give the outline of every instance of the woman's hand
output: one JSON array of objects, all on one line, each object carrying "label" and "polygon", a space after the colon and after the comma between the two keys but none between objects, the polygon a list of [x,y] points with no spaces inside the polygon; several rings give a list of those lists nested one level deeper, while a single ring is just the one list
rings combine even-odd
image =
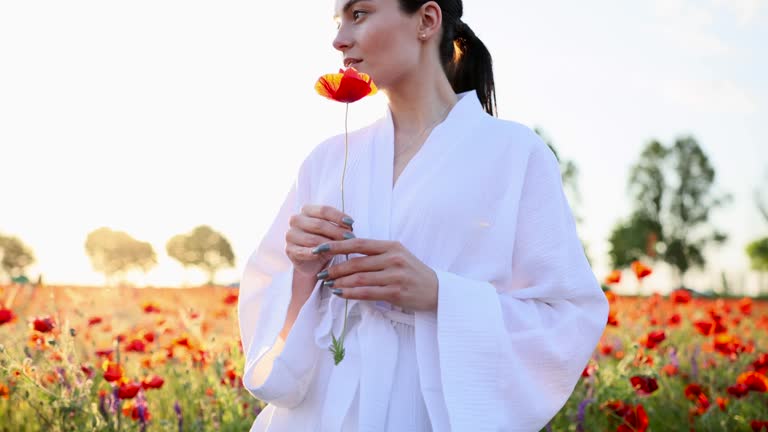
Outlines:
[{"label": "woman's hand", "polygon": [[334,240],[341,240],[354,237],[351,231],[353,222],[352,218],[333,207],[321,205],[306,205],[301,208],[301,213],[291,216],[289,222],[290,228],[286,233],[286,254],[293,264],[296,271],[303,275],[315,277],[318,272],[328,264],[333,255],[318,256],[312,253],[312,249],[322,243]]},{"label": "woman's hand", "polygon": [[438,281],[436,273],[412,254],[400,242],[355,238],[355,239],[327,242],[312,251],[322,257],[331,257],[335,255],[356,253],[367,256],[355,257],[330,267],[326,273],[317,276],[326,280],[323,285],[330,287],[335,294],[346,299],[373,300],[383,300],[408,310],[437,310]]}]

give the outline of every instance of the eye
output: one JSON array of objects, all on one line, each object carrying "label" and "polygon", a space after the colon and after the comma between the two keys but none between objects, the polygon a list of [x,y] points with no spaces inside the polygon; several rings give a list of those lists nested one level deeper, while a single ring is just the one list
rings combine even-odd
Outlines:
[{"label": "eye", "polygon": [[354,10],[352,14],[353,20],[356,21],[358,16],[357,14],[364,14],[367,12],[360,10]]}]

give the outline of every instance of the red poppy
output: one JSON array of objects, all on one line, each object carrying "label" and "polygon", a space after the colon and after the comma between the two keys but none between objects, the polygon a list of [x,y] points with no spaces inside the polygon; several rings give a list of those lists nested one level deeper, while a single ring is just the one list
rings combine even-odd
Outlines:
[{"label": "red poppy", "polygon": [[322,96],[340,102],[347,103],[351,103],[361,99],[366,96],[373,95],[377,92],[377,88],[368,75],[363,73],[358,72],[355,68],[349,67],[346,71],[341,68],[337,74],[327,74],[320,77],[315,84],[315,90]]},{"label": "red poppy", "polygon": [[740,310],[743,315],[749,315],[751,314],[752,302],[751,298],[746,297],[742,299],[737,303],[737,304]]},{"label": "red poppy", "polygon": [[768,354],[764,353],[760,353],[757,358],[751,365],[754,370],[764,375],[768,374]]},{"label": "red poppy", "polygon": [[229,305],[236,304],[238,301],[238,293],[229,293],[224,299],[224,303]]},{"label": "red poppy", "polygon": [[127,352],[142,352],[140,353],[146,352],[146,344],[140,339],[133,339],[125,348]]},{"label": "red poppy", "polygon": [[665,340],[666,336],[664,330],[657,330],[649,333],[640,338],[640,343],[648,349],[652,349],[654,348],[663,341]]},{"label": "red poppy", "polygon": [[148,389],[150,388],[157,389],[161,388],[164,383],[164,379],[156,375],[152,376],[154,377],[144,379],[141,384],[143,388]]},{"label": "red poppy", "polygon": [[751,371],[740,374],[737,379],[737,383],[744,384],[748,387],[750,391],[763,392],[768,392],[768,377],[760,373]]},{"label": "red poppy", "polygon": [[671,377],[677,375],[679,371],[679,369],[676,365],[669,363],[671,364],[667,364],[662,367],[662,372]]},{"label": "red poppy", "polygon": [[47,333],[51,331],[55,326],[53,319],[49,316],[45,317],[35,318],[33,322],[33,328],[37,331],[43,333]]},{"label": "red poppy", "polygon": [[624,423],[617,428],[617,432],[645,432],[649,425],[649,420],[644,408],[640,403],[634,407],[630,407],[630,409],[623,417]]},{"label": "red poppy", "polygon": [[1,383],[0,384],[0,398],[8,400],[9,399],[10,391],[9,387]]},{"label": "red poppy", "polygon": [[698,332],[702,335],[706,336],[710,335],[713,328],[713,323],[709,321],[696,321],[695,323],[694,321],[694,326]]},{"label": "red poppy", "polygon": [[87,378],[92,378],[95,373],[94,369],[93,367],[89,365],[81,364],[80,368],[83,373],[85,374]]},{"label": "red poppy", "polygon": [[613,270],[605,279],[605,284],[608,285],[619,283],[621,279],[621,274],[622,274],[621,270]]},{"label": "red poppy", "polygon": [[160,312],[160,309],[155,303],[151,302],[144,302],[142,306],[143,311],[146,313],[155,313]]},{"label": "red poppy", "polygon": [[737,398],[741,398],[747,395],[749,391],[749,387],[745,384],[741,383],[727,387],[727,393],[728,393]]},{"label": "red poppy", "polygon": [[15,317],[15,315],[12,310],[4,308],[0,308],[0,325],[2,325],[11,322]]},{"label": "red poppy", "polygon": [[635,261],[631,264],[631,268],[635,274],[638,280],[641,280],[652,273],[652,269],[646,266],[639,261]]},{"label": "red poppy", "polygon": [[688,384],[684,390],[684,393],[687,399],[692,400],[696,400],[698,396],[705,393],[704,389],[698,384],[692,383],[693,384]]},{"label": "red poppy", "polygon": [[104,379],[109,382],[113,382],[117,381],[121,379],[123,375],[123,370],[121,366],[117,363],[107,360],[105,360],[101,368],[105,371],[104,374]]},{"label": "red poppy", "polygon": [[131,399],[136,396],[136,395],[141,388],[140,384],[136,382],[121,382],[118,388],[118,397],[121,399]]},{"label": "red poppy", "polygon": [[723,411],[724,412],[729,402],[728,398],[718,397],[716,399],[716,402],[721,411]]},{"label": "red poppy", "polygon": [[656,379],[646,376],[634,376],[629,379],[633,387],[639,395],[649,395],[656,391],[659,388]]},{"label": "red poppy", "polygon": [[690,291],[683,289],[679,289],[674,291],[670,294],[670,299],[673,303],[680,304],[685,304],[690,302],[692,297]]},{"label": "red poppy", "polygon": [[750,422],[750,426],[753,432],[761,432],[764,428],[767,432],[768,430],[768,420],[762,421],[757,420],[753,420]]},{"label": "red poppy", "polygon": [[103,319],[100,317],[97,316],[89,318],[88,322],[88,326],[92,326],[103,322]]},{"label": "red poppy", "polygon": [[680,324],[681,322],[681,318],[680,314],[675,313],[677,314],[674,314],[668,318],[667,323],[670,326],[675,326]]}]

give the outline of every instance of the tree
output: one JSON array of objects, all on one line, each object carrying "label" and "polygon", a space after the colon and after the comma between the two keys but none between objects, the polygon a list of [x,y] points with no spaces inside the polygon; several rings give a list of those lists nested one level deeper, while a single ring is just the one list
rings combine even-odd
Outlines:
[{"label": "tree", "polygon": [[115,231],[106,227],[102,227],[88,234],[85,244],[86,252],[90,259],[94,270],[104,274],[108,285],[111,278],[119,277],[123,279],[130,270],[138,270],[145,273],[157,264],[156,254],[150,243],[137,240],[126,233],[121,231]]},{"label": "tree", "polygon": [[11,279],[24,276],[27,268],[36,261],[32,250],[22,242],[19,238],[12,236],[5,236],[0,233],[0,267]]},{"label": "tree", "polygon": [[768,237],[767,237],[751,242],[746,248],[746,252],[750,259],[751,268],[760,273],[760,293],[765,292],[765,286],[764,277],[766,272],[768,272]]},{"label": "tree", "polygon": [[705,153],[693,137],[686,136],[677,138],[670,147],[666,147],[658,141],[654,140],[648,143],[641,153],[639,161],[631,168],[628,189],[634,201],[634,208],[628,221],[617,223],[610,236],[612,262],[617,268],[625,266],[629,257],[639,259],[640,255],[665,262],[676,268],[681,286],[685,274],[691,267],[705,267],[704,249],[710,244],[719,245],[727,241],[727,235],[708,225],[711,211],[728,203],[732,199],[729,194],[717,195],[712,189],[715,177],[715,171]]},{"label": "tree", "polygon": [[167,242],[166,249],[169,256],[177,260],[184,267],[197,267],[208,274],[208,284],[214,284],[215,276],[220,269],[234,266],[235,257],[229,242],[224,236],[206,225],[195,227],[191,232],[174,236]]},{"label": "tree", "polygon": [[[760,293],[765,292],[765,285],[764,278],[766,273],[768,273],[768,236],[754,241],[747,245],[746,252],[750,260],[751,268],[760,273]],[[755,189],[754,195],[757,208],[768,224],[768,208],[758,189]]]}]

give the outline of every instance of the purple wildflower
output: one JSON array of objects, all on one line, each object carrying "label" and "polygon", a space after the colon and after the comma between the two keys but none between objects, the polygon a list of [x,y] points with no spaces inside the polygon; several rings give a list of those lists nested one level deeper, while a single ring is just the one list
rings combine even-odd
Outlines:
[{"label": "purple wildflower", "polygon": [[585,413],[587,405],[588,405],[594,401],[593,399],[585,399],[581,401],[578,407],[577,420],[577,432],[584,432]]},{"label": "purple wildflower", "polygon": [[699,345],[696,345],[690,359],[691,365],[691,377],[692,377],[694,381],[698,379],[698,363],[697,358],[700,352],[700,348]]},{"label": "purple wildflower", "polygon": [[678,358],[676,354],[676,350],[673,346],[669,349],[669,353],[670,363],[671,364],[677,368],[679,368],[679,362]]},{"label": "purple wildflower", "polygon": [[183,419],[181,407],[177,399],[174,404],[174,411],[176,412],[178,423],[178,428],[179,432],[183,432]]}]

